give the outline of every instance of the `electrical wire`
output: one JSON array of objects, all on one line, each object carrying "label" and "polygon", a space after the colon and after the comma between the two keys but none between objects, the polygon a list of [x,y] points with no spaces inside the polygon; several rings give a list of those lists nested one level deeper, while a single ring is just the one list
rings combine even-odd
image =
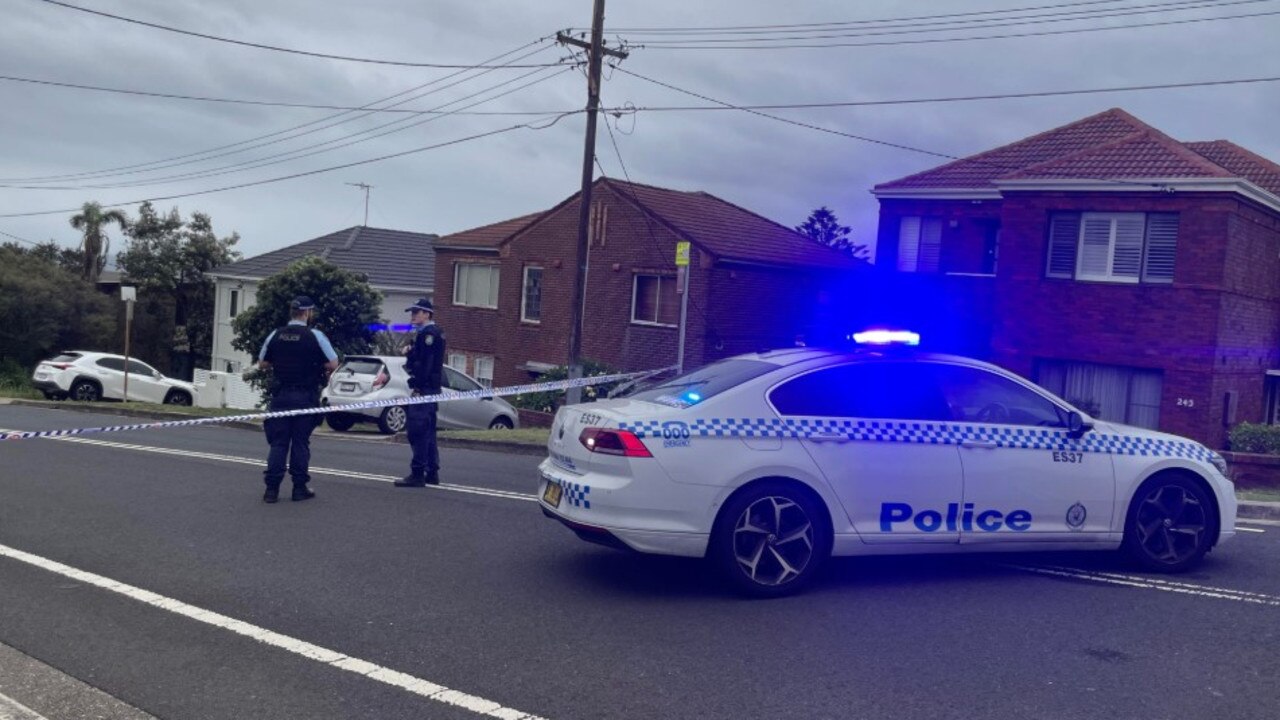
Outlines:
[{"label": "electrical wire", "polygon": [[[367,159],[283,176],[198,191],[119,202],[103,203],[112,207],[138,205],[147,202],[158,202],[210,194],[286,181],[374,163],[464,143],[521,129],[544,130],[553,126],[562,118],[575,113],[564,113],[557,116],[541,127],[537,126],[532,122],[513,125],[425,146]],[[78,207],[62,209],[0,214],[0,218],[30,217],[65,214],[80,211]]]},{"label": "electrical wire", "polygon": [[[2,178],[0,182],[9,183],[55,182],[82,179],[100,179],[117,175],[129,175],[204,161],[270,145],[311,134],[375,114],[379,105],[457,77],[496,61],[539,45],[544,46],[510,61],[516,62],[553,47],[544,44],[555,36],[546,36],[488,59],[474,67],[456,71],[406,90],[370,103],[356,111],[345,111],[270,133],[192,153],[137,164],[77,173],[19,178]],[[474,76],[397,102],[387,107],[395,107],[487,74],[487,70]],[[363,113],[347,119],[322,125],[332,120],[337,120],[357,112]],[[287,134],[306,128],[313,128],[292,136]],[[242,148],[233,152],[221,152],[234,148]],[[252,145],[272,138],[276,140]]]},{"label": "electrical wire", "polygon": [[[448,69],[475,68],[477,65],[398,61],[338,55],[301,50],[245,41],[192,31],[86,8],[57,0],[39,0],[48,4],[115,20],[188,36],[246,47],[310,57],[361,63],[407,67]],[[547,67],[551,65],[523,65],[519,66],[502,66],[519,68],[536,67]]]}]

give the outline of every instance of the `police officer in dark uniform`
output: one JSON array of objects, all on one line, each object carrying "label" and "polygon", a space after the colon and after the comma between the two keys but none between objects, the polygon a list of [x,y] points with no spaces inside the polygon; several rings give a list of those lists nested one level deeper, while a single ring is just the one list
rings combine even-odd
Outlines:
[{"label": "police officer in dark uniform", "polygon": [[[441,393],[445,352],[445,337],[434,321],[434,310],[430,300],[423,298],[405,310],[411,313],[410,320],[415,329],[413,340],[402,351],[407,355],[406,370],[409,375],[409,385],[414,397],[433,395]],[[437,422],[437,403],[416,403],[405,406],[407,418],[406,427],[407,438],[412,449],[411,473],[394,484],[400,487],[420,487],[439,484],[439,459],[436,434]]]},{"label": "police officer in dark uniform", "polygon": [[[273,372],[269,410],[278,411],[318,407],[320,390],[328,374],[337,368],[337,356],[328,338],[318,330],[308,327],[314,312],[314,304],[310,298],[298,295],[291,303],[291,320],[287,325],[272,332],[265,341],[259,356],[259,368]],[[316,494],[308,488],[310,451],[309,438],[316,425],[317,415],[301,415],[289,417],[265,419],[264,428],[270,449],[264,476],[266,488],[263,498],[266,503],[277,503],[279,489],[286,471],[286,457],[292,482],[292,501],[312,499]]]}]

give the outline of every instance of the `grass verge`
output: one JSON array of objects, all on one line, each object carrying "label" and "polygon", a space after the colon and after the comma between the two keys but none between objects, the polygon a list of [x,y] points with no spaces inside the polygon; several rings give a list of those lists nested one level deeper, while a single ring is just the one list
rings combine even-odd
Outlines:
[{"label": "grass verge", "polygon": [[1237,490],[1237,498],[1242,501],[1259,502],[1280,502],[1280,489],[1249,489],[1247,490]]},{"label": "grass verge", "polygon": [[515,443],[533,446],[546,446],[549,435],[549,428],[522,428],[513,430],[440,430],[437,437],[488,442],[500,442]]}]

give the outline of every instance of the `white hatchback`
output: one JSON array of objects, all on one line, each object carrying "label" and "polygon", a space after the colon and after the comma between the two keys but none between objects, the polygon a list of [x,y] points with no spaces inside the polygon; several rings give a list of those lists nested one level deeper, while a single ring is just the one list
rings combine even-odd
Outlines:
[{"label": "white hatchback", "polygon": [[194,386],[190,383],[165,376],[147,364],[135,359],[113,354],[85,351],[69,351],[42,362],[34,370],[32,383],[50,399],[69,398],[76,401],[89,402],[106,399],[125,400],[125,371],[128,367],[128,400],[132,401],[178,405],[191,405],[195,396]]},{"label": "white hatchback", "polygon": [[623,398],[561,408],[554,421],[539,484],[540,509],[589,540],[646,552],[708,558],[739,591],[758,596],[777,596],[801,589],[829,555],[1100,549],[1123,549],[1148,571],[1180,571],[1195,566],[1213,546],[1233,536],[1237,501],[1222,457],[1197,442],[1163,433],[1094,420],[1038,386],[990,364],[960,357],[893,350],[840,352],[801,348],[740,356],[715,363]]}]

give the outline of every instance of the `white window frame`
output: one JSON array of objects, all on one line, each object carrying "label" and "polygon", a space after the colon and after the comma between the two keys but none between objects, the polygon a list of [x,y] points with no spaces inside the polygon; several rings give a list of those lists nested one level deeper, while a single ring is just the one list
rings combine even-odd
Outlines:
[{"label": "white window frame", "polygon": [[[1077,240],[1076,276],[1078,280],[1132,284],[1138,284],[1141,279],[1142,262],[1146,221],[1146,213],[1107,213],[1087,212],[1081,214],[1080,233]],[[1120,247],[1120,228],[1123,221],[1136,221],[1140,224],[1137,240],[1137,265],[1133,275],[1116,273],[1116,260]],[[1085,270],[1085,260],[1088,249],[1086,240],[1091,224],[1097,225],[1102,222],[1107,222],[1106,270],[1099,272],[1089,272]]]},{"label": "white window frame", "polygon": [[899,219],[899,232],[897,262],[897,270],[903,272],[937,273],[941,271],[943,219],[939,217],[919,216],[904,216]]},{"label": "white window frame", "polygon": [[[1177,213],[1147,212],[1077,212],[1054,214],[1050,219],[1045,277],[1124,284],[1171,284],[1176,263],[1179,217]],[[1106,242],[1106,268],[1100,272],[1084,270],[1087,247],[1085,241],[1091,226],[1096,230],[1098,222],[1108,222]],[[1117,245],[1121,221],[1141,221],[1141,230],[1125,238],[1127,251],[1138,255],[1128,263],[1135,266],[1126,274],[1116,274]],[[1072,233],[1069,227],[1055,232],[1058,222],[1077,222],[1073,239],[1063,233]],[[1070,261],[1073,265],[1068,273],[1064,261]],[[1074,242],[1074,247],[1066,247],[1066,242]],[[1095,244],[1093,250],[1100,249],[1100,244]]]},{"label": "white window frame", "polygon": [[448,352],[445,364],[453,369],[466,374],[467,370],[467,357],[466,353],[460,352]]},{"label": "white window frame", "polygon": [[[453,306],[474,307],[488,309],[497,309],[499,288],[500,266],[489,263],[480,263],[458,262],[455,266],[453,297]],[[488,286],[486,291],[485,304],[466,302],[470,283],[476,281],[474,277],[482,267],[487,269]]]},{"label": "white window frame", "polygon": [[228,317],[233,319],[239,311],[240,289],[231,289],[229,292]]},{"label": "white window frame", "polygon": [[473,361],[475,371],[472,376],[478,382],[486,388],[493,388],[494,357],[490,356],[476,356]]},{"label": "white window frame", "polygon": [[[540,324],[541,320],[542,284],[542,280],[545,276],[543,272],[543,267],[534,265],[524,266],[522,282],[521,303],[521,321],[533,324]],[[528,312],[529,274],[531,270],[538,271],[539,275],[538,294],[538,317],[529,317]]]},{"label": "white window frame", "polygon": [[[660,311],[662,294],[661,287],[664,282],[677,283],[677,277],[652,273],[634,273],[633,278],[633,287],[631,307],[631,323],[639,325],[654,327],[678,327],[678,323],[663,323],[656,320],[662,316]],[[654,278],[659,281],[654,320],[637,319],[636,315],[639,278]]]}]

